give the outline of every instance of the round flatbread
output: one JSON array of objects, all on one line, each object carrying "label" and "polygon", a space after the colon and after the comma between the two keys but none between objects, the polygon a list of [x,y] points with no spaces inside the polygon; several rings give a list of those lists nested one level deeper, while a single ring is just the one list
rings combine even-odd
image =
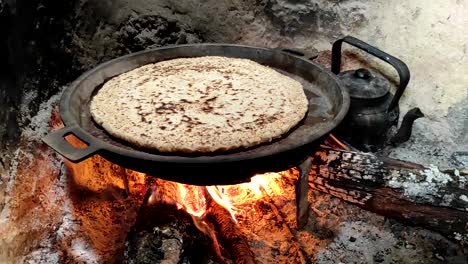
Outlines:
[{"label": "round flatbread", "polygon": [[146,65],[117,76],[106,82],[91,100],[90,109],[94,120],[110,134],[140,147],[153,149],[163,152],[214,152],[254,146],[277,138],[286,133],[303,119],[308,109],[308,101],[299,82],[270,68],[247,59],[208,56],[204,57],[174,59]]}]

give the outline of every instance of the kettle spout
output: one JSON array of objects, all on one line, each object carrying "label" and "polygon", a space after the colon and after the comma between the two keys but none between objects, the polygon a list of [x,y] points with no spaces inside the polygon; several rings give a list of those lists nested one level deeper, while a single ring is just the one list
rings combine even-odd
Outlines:
[{"label": "kettle spout", "polygon": [[411,136],[413,124],[415,120],[419,118],[424,117],[424,115],[419,108],[416,107],[408,111],[404,117],[401,125],[399,129],[393,138],[390,139],[390,143],[395,146],[405,142],[408,141]]}]

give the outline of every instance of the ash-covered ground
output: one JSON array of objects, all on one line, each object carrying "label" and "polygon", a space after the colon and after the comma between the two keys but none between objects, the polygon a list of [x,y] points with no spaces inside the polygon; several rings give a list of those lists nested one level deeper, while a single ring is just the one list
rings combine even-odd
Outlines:
[{"label": "ash-covered ground", "polygon": [[455,168],[468,168],[468,97],[450,108],[446,117],[442,119],[434,119],[429,116],[417,120],[414,125],[412,136],[409,141],[395,148],[390,148],[383,152],[383,154],[395,158],[422,164],[434,164],[442,169]]}]

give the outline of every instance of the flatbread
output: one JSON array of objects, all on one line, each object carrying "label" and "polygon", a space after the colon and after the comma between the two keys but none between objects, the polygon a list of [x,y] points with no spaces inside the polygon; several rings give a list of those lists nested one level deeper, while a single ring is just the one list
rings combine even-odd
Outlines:
[{"label": "flatbread", "polygon": [[208,56],[204,57],[174,59],[146,65],[117,76],[107,81],[91,100],[90,109],[94,120],[110,134],[140,147],[153,149],[163,152],[213,152],[253,146],[276,139],[286,133],[303,119],[308,109],[308,102],[301,84],[297,81],[268,67],[247,59]]}]

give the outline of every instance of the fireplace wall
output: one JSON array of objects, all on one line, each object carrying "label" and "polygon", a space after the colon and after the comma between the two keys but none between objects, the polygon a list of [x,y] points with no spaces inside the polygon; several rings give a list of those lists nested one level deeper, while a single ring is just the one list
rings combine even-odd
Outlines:
[{"label": "fireplace wall", "polygon": [[[82,47],[80,61],[88,64],[104,58],[115,57],[115,49],[126,46],[125,52],[165,43],[160,38],[152,36],[153,32],[164,32],[164,26],[157,25],[138,27],[128,22],[139,16],[142,23],[152,20],[143,16],[154,16],[174,23],[180,42],[232,42],[269,47],[284,46],[307,49],[330,50],[330,43],[346,34],[350,34],[376,45],[407,62],[412,73],[412,79],[404,100],[408,106],[419,105],[430,117],[440,117],[447,114],[449,107],[461,101],[466,95],[468,80],[464,73],[468,67],[468,60],[465,55],[468,36],[462,33],[468,25],[468,19],[465,15],[468,11],[468,5],[462,1],[449,1],[429,3],[423,0],[411,1],[399,1],[398,5],[387,1],[337,0],[306,0],[218,1],[214,0],[202,1],[177,1],[173,0],[159,1],[138,0],[95,1],[82,1],[78,11],[79,23],[75,29],[77,33],[75,41]],[[140,46],[132,47],[128,42],[140,42]],[[124,38],[129,35],[134,38]]]}]

